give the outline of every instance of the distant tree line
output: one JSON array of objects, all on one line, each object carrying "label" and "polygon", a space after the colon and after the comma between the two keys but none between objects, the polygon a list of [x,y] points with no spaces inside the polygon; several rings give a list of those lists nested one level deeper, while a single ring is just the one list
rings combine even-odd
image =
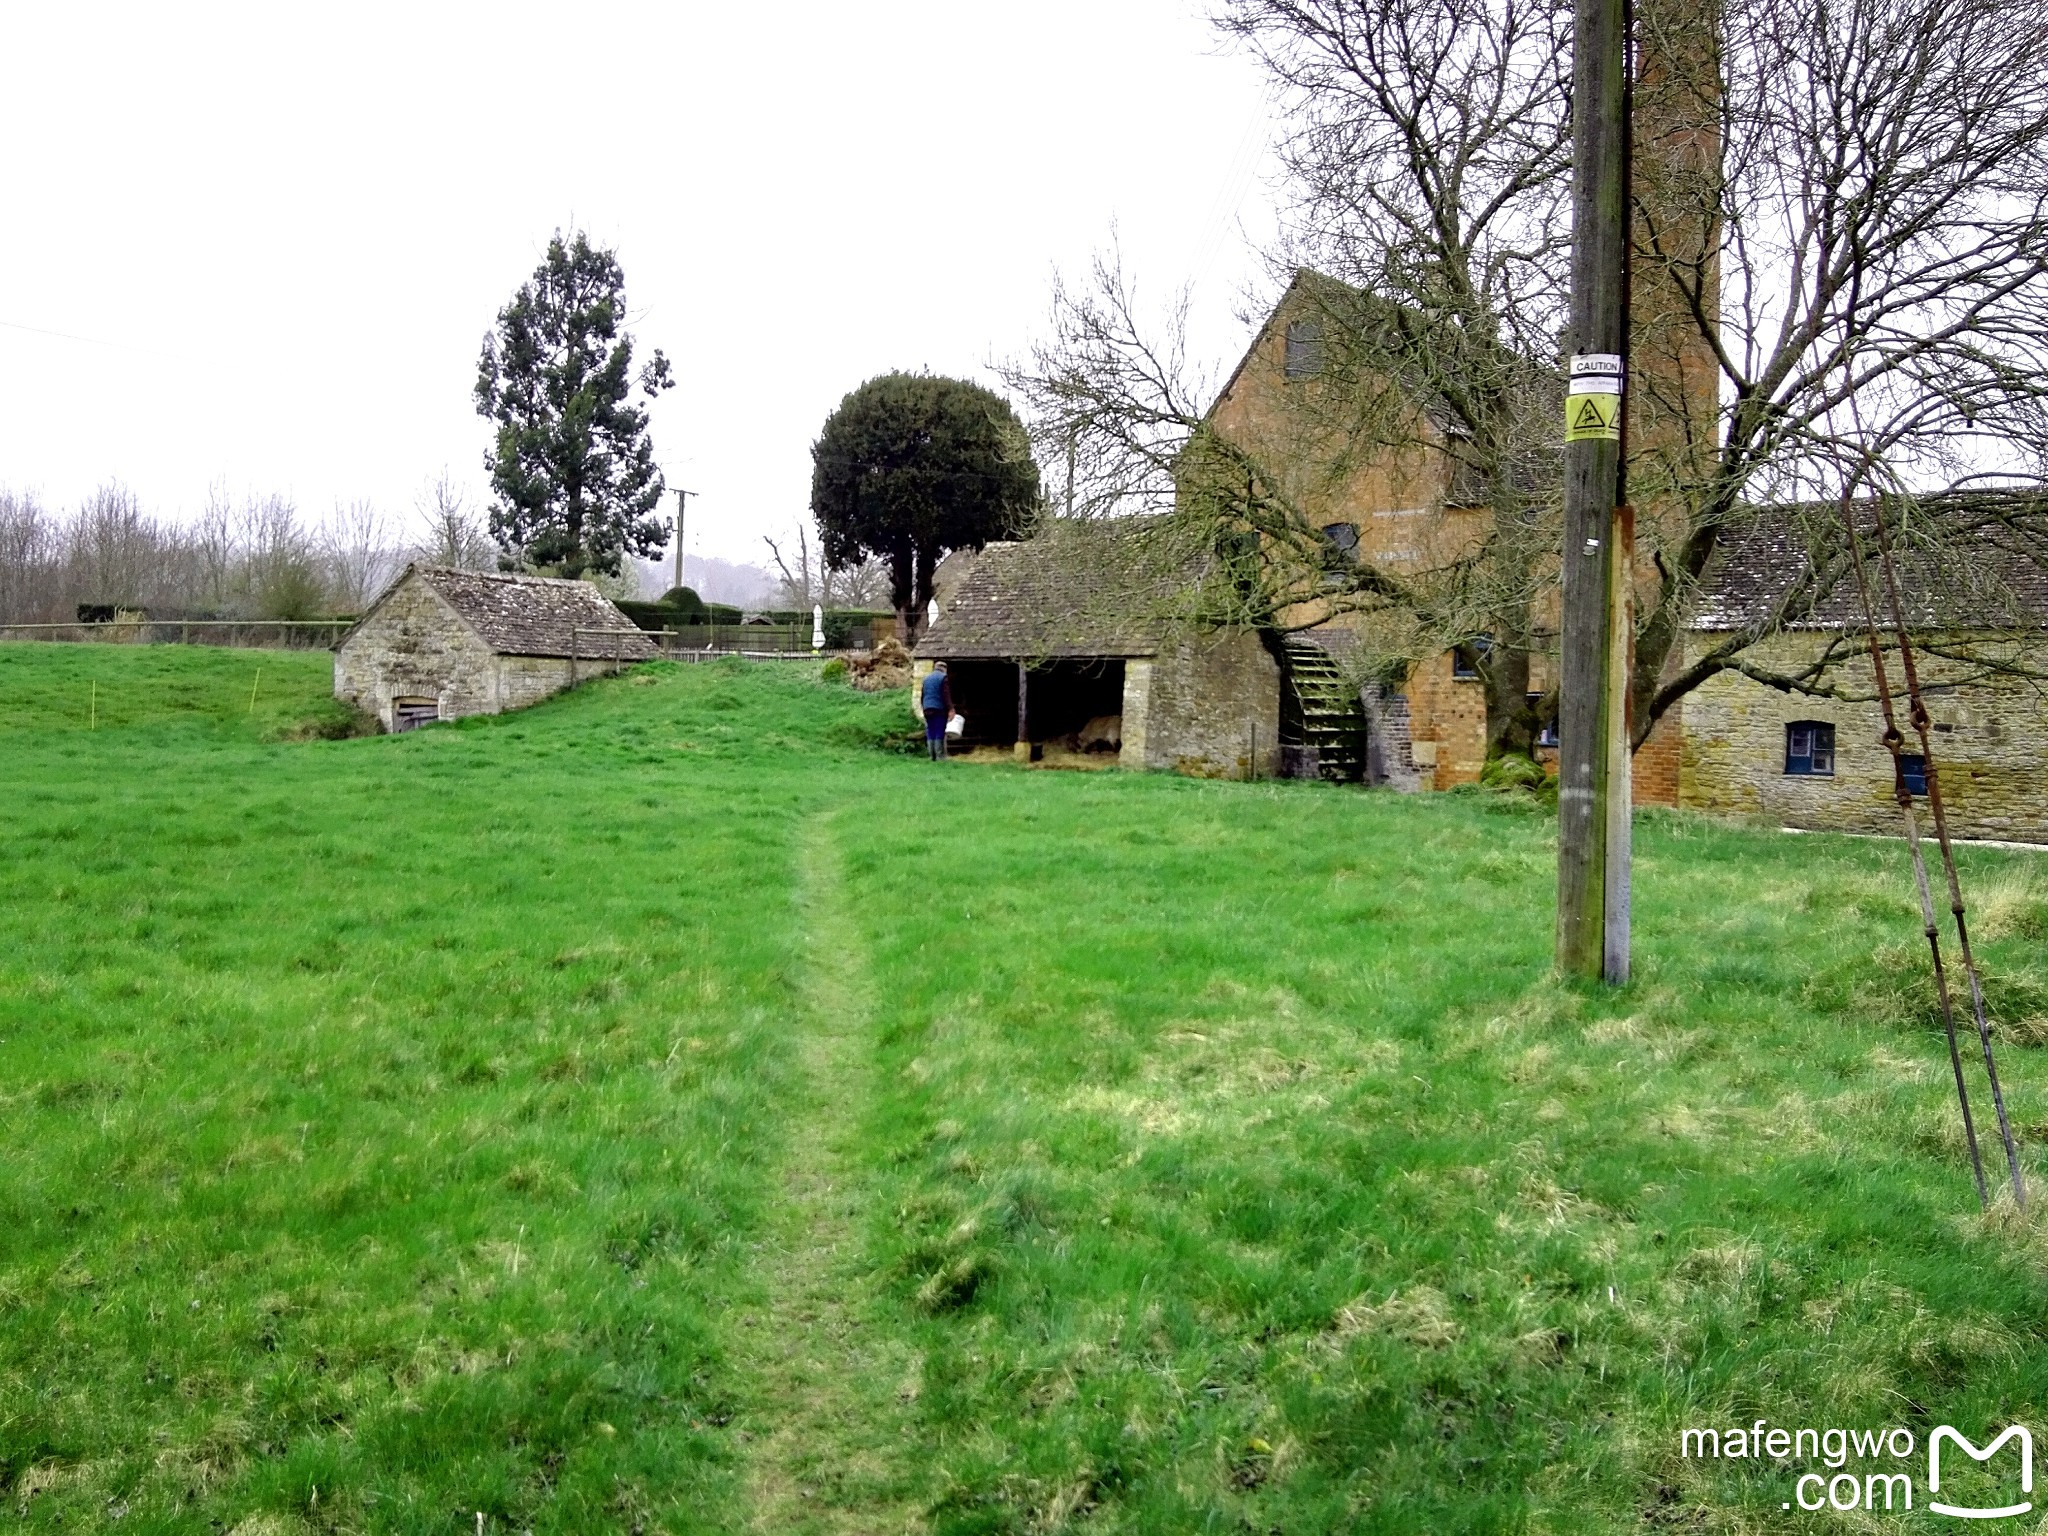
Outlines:
[{"label": "distant tree line", "polygon": [[499,560],[480,519],[469,512],[461,492],[444,476],[427,490],[410,521],[396,518],[365,501],[338,508],[324,521],[314,522],[284,496],[252,496],[236,501],[217,491],[197,519],[175,521],[147,511],[133,492],[117,484],[104,485],[71,509],[52,509],[32,494],[0,488],[0,623],[70,622],[82,606],[143,610],[161,618],[302,619],[358,613],[412,560],[475,569],[493,569]]}]

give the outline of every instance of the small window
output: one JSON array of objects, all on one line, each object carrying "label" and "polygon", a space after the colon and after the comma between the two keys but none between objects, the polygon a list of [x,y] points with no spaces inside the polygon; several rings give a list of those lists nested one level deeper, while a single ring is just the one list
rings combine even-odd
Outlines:
[{"label": "small window", "polygon": [[1911,794],[1924,797],[1927,793],[1926,757],[1920,754],[1901,754],[1898,760],[1899,774],[1905,788]]},{"label": "small window", "polygon": [[1835,727],[1827,722],[1792,722],[1786,726],[1785,774],[1801,776],[1833,776]]},{"label": "small window", "polygon": [[[1534,744],[1539,747],[1555,747],[1559,746],[1558,723],[1554,710],[1539,727]],[[1526,695],[1529,706],[1533,709],[1539,707],[1544,696],[1541,692],[1531,692]]]},{"label": "small window", "polygon": [[1322,527],[1319,531],[1324,542],[1326,558],[1334,565],[1349,565],[1355,562],[1359,545],[1359,530],[1356,524],[1345,522],[1335,522]]},{"label": "small window", "polygon": [[1479,675],[1478,663],[1490,654],[1491,636],[1481,635],[1474,638],[1452,652],[1452,676],[1458,679],[1476,679]]},{"label": "small window", "polygon": [[1312,321],[1296,321],[1289,324],[1286,331],[1284,372],[1287,378],[1296,379],[1314,376],[1321,372],[1323,363],[1321,325]]}]

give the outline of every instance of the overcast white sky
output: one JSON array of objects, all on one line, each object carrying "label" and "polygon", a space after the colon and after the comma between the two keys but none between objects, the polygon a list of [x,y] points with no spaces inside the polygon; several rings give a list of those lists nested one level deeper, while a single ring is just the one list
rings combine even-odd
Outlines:
[{"label": "overcast white sky", "polygon": [[1195,279],[1202,349],[1232,359],[1246,339],[1236,317],[1258,265],[1241,232],[1270,230],[1269,114],[1261,80],[1246,60],[1221,52],[1195,0],[1039,0],[1031,5],[887,2],[807,5],[11,5],[0,25],[0,118],[7,232],[0,254],[0,482],[65,505],[110,478],[172,516],[196,512],[210,485],[291,495],[312,516],[359,497],[405,514],[443,464],[481,495],[486,431],[470,400],[479,340],[556,227],[582,227],[620,253],[640,346],[668,352],[679,383],[656,407],[655,447],[672,483],[692,488],[689,552],[758,561],[760,533],[793,525],[808,497],[809,445],[826,412],[861,379],[897,366],[976,376],[991,357],[1019,352],[1042,321],[1054,267],[1078,273],[1117,225],[1127,266],[1155,296]]}]

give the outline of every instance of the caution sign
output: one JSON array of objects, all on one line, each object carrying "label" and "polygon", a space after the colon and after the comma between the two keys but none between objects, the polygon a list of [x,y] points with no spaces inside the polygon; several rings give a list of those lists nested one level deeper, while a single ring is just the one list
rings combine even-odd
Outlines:
[{"label": "caution sign", "polygon": [[1567,397],[1565,439],[1567,443],[1593,440],[1620,441],[1622,396],[1618,393],[1573,393]]},{"label": "caution sign", "polygon": [[1570,377],[1566,404],[1565,443],[1584,441],[1620,441],[1625,365],[1619,354],[1575,354],[1570,360]]}]

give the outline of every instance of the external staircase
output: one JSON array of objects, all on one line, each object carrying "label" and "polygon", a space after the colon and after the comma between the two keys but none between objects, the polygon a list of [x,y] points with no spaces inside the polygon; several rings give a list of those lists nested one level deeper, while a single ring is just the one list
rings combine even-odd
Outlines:
[{"label": "external staircase", "polygon": [[1367,721],[1356,688],[1347,684],[1330,652],[1299,636],[1279,636],[1278,649],[1284,675],[1280,735],[1284,773],[1291,777],[1313,777],[1341,781],[1360,781],[1366,774]]}]

